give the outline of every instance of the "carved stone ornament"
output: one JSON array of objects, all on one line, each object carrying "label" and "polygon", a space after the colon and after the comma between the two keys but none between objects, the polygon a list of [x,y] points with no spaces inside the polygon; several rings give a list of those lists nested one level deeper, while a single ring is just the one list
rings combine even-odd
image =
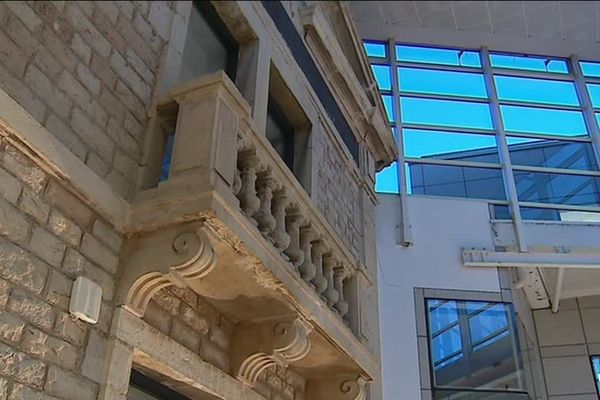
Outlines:
[{"label": "carved stone ornament", "polygon": [[285,368],[291,363],[301,360],[309,353],[311,346],[309,335],[312,330],[312,325],[302,318],[299,317],[291,321],[275,322],[265,322],[251,327],[240,332],[234,346],[234,367],[237,367],[237,378],[251,386],[255,384],[259,376],[266,370],[277,365]]},{"label": "carved stone ornament", "polygon": [[190,226],[172,228],[150,233],[140,237],[129,239],[118,279],[117,300],[128,310],[139,317],[143,317],[148,303],[155,293],[163,288],[174,285],[185,288],[190,280],[200,279],[210,273],[216,265],[216,257],[206,234],[203,230],[201,224]]},{"label": "carved stone ornament", "polygon": [[363,376],[353,376],[340,377],[325,379],[311,380],[307,382],[306,393],[305,392],[307,398],[334,400],[367,400],[367,389],[366,387],[367,381]]}]

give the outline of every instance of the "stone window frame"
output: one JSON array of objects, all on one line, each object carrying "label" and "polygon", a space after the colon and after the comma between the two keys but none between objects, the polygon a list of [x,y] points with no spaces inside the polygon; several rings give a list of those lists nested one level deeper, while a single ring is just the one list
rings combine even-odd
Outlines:
[{"label": "stone window frame", "polygon": [[[414,293],[415,309],[417,344],[421,397],[422,400],[433,400],[433,381],[431,371],[431,367],[428,330],[427,325],[427,317],[426,300],[432,298],[448,300],[481,301],[493,302],[513,304],[511,290],[502,288],[500,292],[480,291],[453,289],[443,289],[414,287]],[[498,273],[501,286],[510,279],[507,269],[499,269]]]}]

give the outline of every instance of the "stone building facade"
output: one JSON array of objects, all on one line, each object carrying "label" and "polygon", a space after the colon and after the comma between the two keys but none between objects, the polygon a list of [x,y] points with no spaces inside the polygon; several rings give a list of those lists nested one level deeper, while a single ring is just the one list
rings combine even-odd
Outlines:
[{"label": "stone building facade", "polygon": [[[380,378],[377,279],[374,232],[374,173],[395,159],[395,146],[347,4],[318,2],[13,1],[0,3],[0,297],[0,399],[130,399],[134,390],[168,390],[193,399],[380,399]],[[83,277],[101,289],[97,322],[85,322],[71,313],[73,283]],[[234,71],[204,55],[224,44]],[[279,139],[290,141],[290,163],[270,134],[274,117]],[[214,35],[217,44],[203,42]]]}]

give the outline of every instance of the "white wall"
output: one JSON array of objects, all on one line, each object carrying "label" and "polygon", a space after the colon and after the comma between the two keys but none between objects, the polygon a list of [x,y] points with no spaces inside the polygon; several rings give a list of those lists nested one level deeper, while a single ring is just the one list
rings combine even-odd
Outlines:
[{"label": "white wall", "polygon": [[414,246],[407,248],[395,245],[395,225],[399,218],[399,198],[395,195],[381,194],[379,198],[380,202],[376,210],[376,227],[378,250],[383,374],[384,400],[421,399],[414,297],[414,287],[500,292],[496,269],[469,269],[462,266],[461,248],[468,247],[493,249],[492,233],[490,228],[488,208],[485,202],[478,201],[411,196],[408,200],[408,213],[413,229]]}]

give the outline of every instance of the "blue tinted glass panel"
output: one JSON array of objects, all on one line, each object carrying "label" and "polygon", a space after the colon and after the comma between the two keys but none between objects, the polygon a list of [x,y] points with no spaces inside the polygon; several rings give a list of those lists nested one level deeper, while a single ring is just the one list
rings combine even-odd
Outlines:
[{"label": "blue tinted glass panel", "polygon": [[579,102],[573,82],[558,81],[539,79],[505,76],[494,76],[499,100],[531,102],[550,104],[578,106]]},{"label": "blue tinted glass panel", "polygon": [[365,42],[364,45],[365,51],[367,55],[367,56],[371,57],[380,58],[386,58],[386,45],[383,43]]},{"label": "blue tinted glass panel", "polygon": [[399,85],[401,91],[418,93],[448,95],[470,97],[487,98],[487,93],[483,76],[482,74],[423,69],[398,67]]},{"label": "blue tinted glass panel", "polygon": [[413,163],[409,165],[409,171],[411,190],[412,194],[453,197],[498,200],[505,200],[501,169],[464,167],[439,165],[421,164]]},{"label": "blue tinted glass panel", "polygon": [[469,318],[469,327],[472,343],[483,341],[493,335],[500,333],[499,331],[506,330],[508,329],[508,322],[506,310],[504,304],[496,304],[482,311],[481,311]]},{"label": "blue tinted glass panel", "polygon": [[600,206],[600,178],[587,176],[559,174],[518,171],[514,171],[515,182],[517,187],[518,197],[520,201],[547,203],[556,204],[583,205]]},{"label": "blue tinted glass panel", "polygon": [[507,137],[509,151],[513,165],[517,165],[554,168],[585,170],[598,170],[592,145],[590,143],[561,141],[555,140]]},{"label": "blue tinted glass panel", "polygon": [[390,71],[390,67],[386,65],[382,65],[372,64],[371,67],[375,78],[377,83],[378,89],[383,90],[392,90]]},{"label": "blue tinted glass panel", "polygon": [[593,77],[600,77],[600,63],[589,62],[585,62],[581,61],[580,64],[581,69],[584,76]]},{"label": "blue tinted glass panel", "polygon": [[432,340],[432,357],[437,368],[448,364],[448,357],[454,355],[451,359],[451,361],[455,361],[461,357],[457,357],[456,358],[456,353],[461,351],[462,347],[462,343],[459,326],[455,326],[436,336]]},{"label": "blue tinted glass panel", "polygon": [[404,151],[406,157],[417,158],[430,158],[450,160],[463,160],[477,162],[487,162],[498,163],[499,160],[495,137],[494,135],[463,134],[459,133],[412,129],[403,129]]},{"label": "blue tinted glass panel", "polygon": [[579,136],[586,135],[587,131],[582,113],[578,111],[555,110],[551,109],[537,108],[517,106],[501,105],[500,107],[505,129],[506,131],[530,133],[549,134],[568,136]]},{"label": "blue tinted glass panel", "polygon": [[501,220],[512,219],[512,213],[507,205],[491,205],[490,215],[491,219],[496,219]]},{"label": "blue tinted glass panel", "polygon": [[593,356],[592,359],[592,363],[595,381],[598,392],[600,395],[600,356]]},{"label": "blue tinted glass panel", "polygon": [[489,104],[455,101],[401,97],[400,101],[402,118],[404,123],[426,124],[444,126],[453,126],[467,128],[471,128],[492,129],[492,125]]},{"label": "blue tinted glass panel", "polygon": [[596,108],[600,108],[600,84],[587,84],[587,89],[591,100],[592,106]]},{"label": "blue tinted glass panel", "polygon": [[447,400],[451,399],[472,400],[530,400],[531,398],[528,393],[514,392],[505,392],[499,393],[496,391],[479,391],[475,392],[467,390],[447,389],[434,389],[432,400]]},{"label": "blue tinted glass panel", "polygon": [[430,328],[432,333],[435,333],[458,321],[458,315],[457,306],[455,301],[447,301],[447,302],[436,300],[428,300],[430,320]]},{"label": "blue tinted glass panel", "polygon": [[389,166],[385,168],[376,174],[376,181],[375,188],[376,192],[381,193],[392,193],[397,194],[399,191],[398,178],[397,163],[395,162]]},{"label": "blue tinted glass panel", "polygon": [[481,68],[481,63],[479,53],[474,51],[467,51],[447,49],[442,49],[425,47],[401,45],[396,46],[397,61],[423,63],[472,67]]},{"label": "blue tinted glass panel", "polygon": [[381,96],[386,113],[387,114],[388,122],[394,122],[395,120],[395,116],[393,102],[393,97],[389,95],[383,95]]},{"label": "blue tinted glass panel", "polygon": [[171,165],[171,161],[173,150],[175,135],[174,133],[169,133],[166,138],[161,168],[161,173],[159,181],[164,181],[168,179]]},{"label": "blue tinted glass panel", "polygon": [[564,74],[568,74],[568,63],[564,60],[547,58],[543,57],[510,55],[504,54],[490,54],[490,58],[492,67],[514,69],[547,72]]},{"label": "blue tinted glass panel", "polygon": [[600,222],[600,212],[579,211],[569,210],[551,209],[527,207],[521,207],[520,209],[522,218],[525,220],[542,220],[559,221],[582,222]]}]

